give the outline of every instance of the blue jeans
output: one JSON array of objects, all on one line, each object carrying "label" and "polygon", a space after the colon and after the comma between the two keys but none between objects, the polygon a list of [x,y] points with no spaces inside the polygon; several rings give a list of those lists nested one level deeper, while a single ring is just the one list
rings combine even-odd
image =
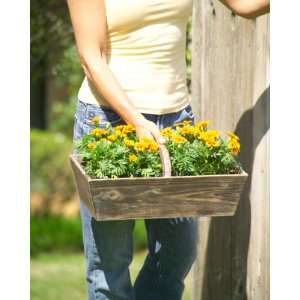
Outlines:
[{"label": "blue jeans", "polygon": [[[84,203],[80,200],[80,205],[83,233],[84,248],[87,266],[88,298],[90,300],[181,300],[184,288],[184,279],[188,273],[196,257],[197,235],[197,218],[187,217],[164,219],[144,219],[148,238],[148,254],[135,282],[132,287],[128,268],[133,258],[133,236],[134,220],[110,221],[96,221],[90,214]],[[79,139],[95,127],[88,121],[95,116],[100,116],[101,120],[100,126],[105,126],[106,122],[110,122],[113,126],[125,124],[118,114],[106,107],[101,107],[78,101],[77,110],[75,116],[74,133],[73,140]],[[175,123],[188,119],[194,121],[194,117],[191,106],[187,105],[182,111],[162,115],[144,114],[145,118],[154,122],[159,129],[170,126]]]}]

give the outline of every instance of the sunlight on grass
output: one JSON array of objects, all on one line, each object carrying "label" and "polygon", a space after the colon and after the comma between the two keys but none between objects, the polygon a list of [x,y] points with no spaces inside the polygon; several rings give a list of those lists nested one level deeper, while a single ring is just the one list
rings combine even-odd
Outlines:
[{"label": "sunlight on grass", "polygon": [[[31,262],[31,300],[63,300],[67,299],[78,300],[86,300],[85,268],[84,257],[82,254],[52,254],[44,254],[32,259]],[[143,251],[136,254],[133,263],[130,265],[130,270],[133,283],[141,267],[146,253]],[[186,280],[186,287],[183,300],[190,300],[191,288],[191,280],[189,275]]]}]

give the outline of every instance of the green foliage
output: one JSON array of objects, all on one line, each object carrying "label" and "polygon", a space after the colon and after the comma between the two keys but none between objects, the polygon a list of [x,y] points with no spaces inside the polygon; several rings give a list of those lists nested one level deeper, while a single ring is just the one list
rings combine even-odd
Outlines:
[{"label": "green foliage", "polygon": [[84,74],[80,64],[66,1],[52,0],[33,0],[30,7],[31,15],[30,21],[31,29],[30,51],[31,91],[31,126],[37,128],[41,128],[70,135],[72,131],[74,108],[74,104],[77,99],[78,89],[83,78]]},{"label": "green foliage", "polygon": [[49,197],[53,194],[57,193],[62,195],[67,199],[74,194],[75,190],[71,168],[69,162],[69,157],[72,147],[72,141],[67,138],[63,134],[46,132],[47,131],[36,130],[32,129],[30,137],[31,152],[30,157],[31,179],[31,191],[48,193]]},{"label": "green foliage", "polygon": [[174,142],[170,141],[167,146],[169,150],[171,158],[172,172],[173,176],[205,175],[222,174],[234,174],[240,172],[240,167],[234,156],[228,151],[228,147],[226,141],[220,138],[220,147],[207,147],[202,140],[193,140],[195,141],[179,144],[175,144]]},{"label": "green foliage", "polygon": [[73,45],[63,51],[50,71],[52,78],[52,87],[54,90],[50,107],[48,119],[48,129],[53,132],[59,132],[71,137],[73,132],[74,115],[78,98],[77,97],[78,90],[83,78],[83,72],[82,72],[75,46]]},{"label": "green foliage", "polygon": [[[83,77],[83,73],[78,54],[77,49],[75,44],[71,44],[61,51],[61,52],[56,64],[53,67],[52,71],[52,75],[60,78],[61,82],[61,86],[65,86],[65,81],[69,81],[69,86],[64,87],[70,89],[70,87],[77,86],[82,81]],[[70,94],[74,94],[75,91],[71,89],[69,92]]]},{"label": "green foliage", "polygon": [[[134,127],[127,125],[120,125],[114,128],[107,124],[106,129],[97,127],[79,141],[76,146],[83,159],[82,163],[86,173],[92,177],[97,178],[136,177],[147,177],[152,176],[157,177],[162,175],[162,169],[159,152],[159,145],[153,140],[145,138],[141,140],[137,140]],[[218,174],[231,174],[240,173],[241,167],[235,156],[238,154],[240,148],[239,139],[235,134],[229,132],[229,138],[224,139],[217,130],[207,130],[208,121],[200,122],[194,126],[188,125],[189,121],[184,121],[173,125],[176,129],[169,127],[161,130],[161,134],[165,136],[167,141],[166,146],[170,154],[173,176],[209,175]]]},{"label": "green foliage", "polygon": [[[42,217],[31,217],[30,224],[30,234],[31,240],[30,245],[31,255],[35,256],[41,253],[50,252],[62,252],[83,251],[81,222],[80,217],[74,218],[55,217],[49,215],[45,215]],[[135,224],[133,236],[134,244],[134,249],[137,251],[147,248],[147,241],[145,228],[143,220],[137,220]]]},{"label": "green foliage", "polygon": [[54,102],[52,106],[52,110],[50,120],[49,129],[51,132],[62,133],[67,136],[72,137],[73,133],[74,115],[77,99],[76,97],[71,97],[69,101]]},{"label": "green foliage", "polygon": [[31,217],[30,224],[30,236],[31,240],[30,244],[32,256],[36,255],[42,252],[57,251],[78,251],[82,250],[82,238],[81,223],[79,218],[67,219],[62,217],[44,216],[39,218],[35,217]]},{"label": "green foliage", "polygon": [[36,80],[39,76],[43,76],[43,73],[37,72],[39,63],[43,60],[52,61],[56,60],[56,55],[74,43],[73,32],[69,16],[67,5],[66,1],[54,0],[32,0],[30,3],[30,30],[31,34],[30,45],[30,50],[31,54],[30,58],[31,62],[31,68],[35,70],[35,72],[31,72],[31,80]]},{"label": "green foliage", "polygon": [[[161,174],[162,168],[159,156],[158,146],[154,141],[146,139],[140,142],[138,141],[133,129],[130,125],[120,125],[115,129],[108,125],[107,129],[99,128],[95,128],[91,134],[86,135],[77,143],[77,147],[83,159],[83,165],[85,170],[91,177],[102,178],[131,177],[137,177],[160,176]],[[152,150],[146,151],[147,147],[152,147]],[[126,145],[126,142],[131,142],[133,145]],[[125,135],[124,131],[129,131]]]}]

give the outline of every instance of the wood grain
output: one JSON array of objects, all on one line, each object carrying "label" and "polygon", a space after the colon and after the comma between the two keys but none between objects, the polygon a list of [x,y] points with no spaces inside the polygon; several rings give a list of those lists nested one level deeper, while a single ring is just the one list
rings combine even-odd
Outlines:
[{"label": "wood grain", "polygon": [[254,20],[246,20],[233,15],[231,11],[215,0],[200,0],[194,2],[192,48],[192,105],[196,120],[205,119],[213,120],[213,126],[224,131],[234,131],[241,137],[241,162],[249,176],[247,181],[236,213],[233,218],[201,218],[199,225],[199,255],[194,267],[194,281],[193,300],[269,300],[269,205],[268,160],[269,142],[268,138],[269,120],[269,81],[268,77],[269,57],[269,16],[264,16]]},{"label": "wood grain", "polygon": [[270,231],[269,225],[270,217],[270,211],[269,194],[270,196],[269,183],[270,174],[269,165],[269,133],[270,121],[269,117],[270,105],[270,96],[269,88],[266,90],[269,85],[269,20],[266,16],[256,20],[256,28],[255,41],[256,47],[255,58],[256,66],[254,76],[255,79],[253,89],[253,136],[253,152],[254,152],[251,181],[252,183],[250,191],[251,217],[250,238],[247,262],[247,294],[249,299],[266,300],[270,299],[270,241],[269,237]]},{"label": "wood grain", "polygon": [[75,155],[71,155],[70,157],[77,183],[77,187],[81,198],[88,204],[94,217],[98,220],[117,220],[147,218],[163,218],[189,216],[230,216],[234,215],[243,188],[248,175],[246,173],[231,175],[187,176],[165,177],[152,177],[105,179],[91,179],[86,175],[79,162],[79,156]]},{"label": "wood grain", "polygon": [[[70,156],[71,160],[70,158],[71,165],[75,179],[77,190],[81,199],[85,199],[85,203],[89,209],[92,215],[95,215],[95,209],[94,204],[92,201],[91,191],[90,189],[89,182],[90,178],[86,176],[81,176],[84,172],[80,163],[80,157],[75,154]],[[74,160],[73,157],[77,157]]]}]

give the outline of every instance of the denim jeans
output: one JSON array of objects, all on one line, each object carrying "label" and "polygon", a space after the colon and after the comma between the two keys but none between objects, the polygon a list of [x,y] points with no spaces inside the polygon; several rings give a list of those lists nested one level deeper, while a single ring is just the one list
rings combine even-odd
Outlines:
[{"label": "denim jeans", "polygon": [[[133,255],[133,236],[132,236],[135,220],[105,221],[96,221],[90,214],[84,203],[80,200],[80,207],[82,223],[84,248],[87,268],[86,275],[88,286],[88,300],[181,300],[184,288],[184,279],[188,273],[196,257],[197,235],[197,218],[191,217],[186,217],[163,219],[144,219],[148,240],[148,254],[135,282],[132,286],[128,267],[132,261]],[[74,141],[87,134],[94,126],[88,121],[95,116],[100,116],[100,127],[109,122],[113,126],[125,124],[118,114],[106,107],[93,105],[78,101],[74,126]],[[175,123],[190,119],[194,124],[194,117],[191,106],[189,105],[179,112],[157,115],[144,113],[145,118],[154,122],[159,129],[170,126]]]}]

